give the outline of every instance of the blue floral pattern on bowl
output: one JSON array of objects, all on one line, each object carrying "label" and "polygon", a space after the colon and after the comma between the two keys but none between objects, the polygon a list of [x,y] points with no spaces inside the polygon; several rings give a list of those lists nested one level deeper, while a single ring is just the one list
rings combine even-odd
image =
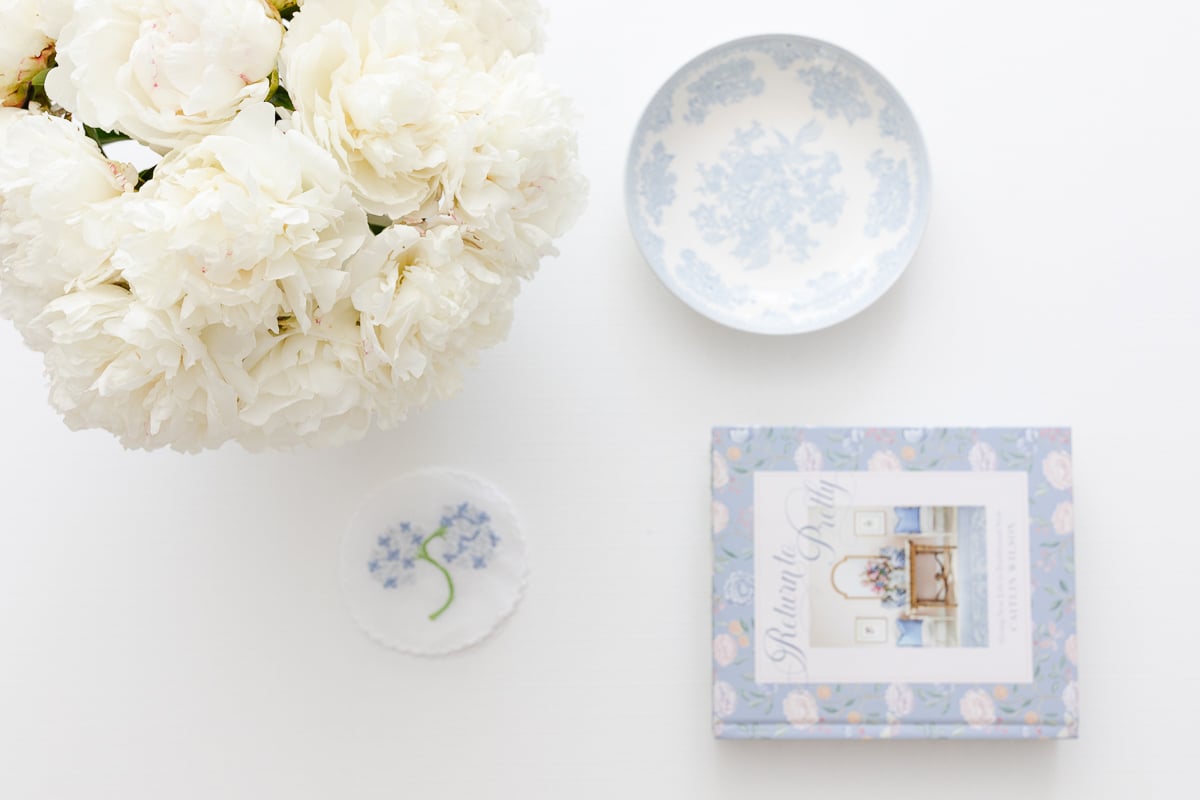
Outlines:
[{"label": "blue floral pattern on bowl", "polygon": [[694,309],[723,324],[747,331],[775,334],[804,332],[832,325],[866,308],[897,280],[916,250],[928,217],[931,191],[929,166],[920,132],[903,99],[877,72],[852,54],[826,43],[798,36],[770,35],[734,41],[704,53],[677,72],[652,99],[633,139],[627,168],[626,201],[632,232],[647,262],[667,287]]}]

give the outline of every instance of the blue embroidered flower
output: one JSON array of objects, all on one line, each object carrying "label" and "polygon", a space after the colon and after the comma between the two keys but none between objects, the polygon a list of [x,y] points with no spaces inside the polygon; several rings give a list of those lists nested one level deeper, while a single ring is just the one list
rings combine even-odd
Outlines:
[{"label": "blue embroidered flower", "polygon": [[[465,569],[479,570],[487,568],[501,540],[493,528],[489,514],[468,503],[444,508],[437,530],[427,535],[406,520],[379,537],[366,565],[371,577],[385,589],[394,589],[414,581],[418,565],[422,562],[441,572],[447,582],[449,598],[443,607],[430,616],[434,621],[453,603],[455,589],[453,580],[445,565]],[[444,547],[439,560],[429,553],[429,544],[439,539],[443,541]]]},{"label": "blue embroidered flower", "polygon": [[387,589],[397,588],[401,585],[411,583],[415,578],[414,572],[415,561],[423,540],[422,536],[412,534],[411,527],[406,522],[388,530],[388,532],[379,536],[368,560],[367,566],[372,578]]},{"label": "blue embroidered flower", "polygon": [[491,525],[491,518],[487,513],[469,504],[465,503],[455,508],[446,510],[440,523],[445,530],[446,549],[443,558],[446,563],[458,568],[485,569],[488,565],[488,561],[501,541]]}]

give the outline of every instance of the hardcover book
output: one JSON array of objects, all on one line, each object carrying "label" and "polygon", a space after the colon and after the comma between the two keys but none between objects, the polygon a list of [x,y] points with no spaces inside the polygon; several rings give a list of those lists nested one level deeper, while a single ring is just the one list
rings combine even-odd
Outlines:
[{"label": "hardcover book", "polygon": [[1076,738],[1079,716],[1075,611],[1073,471],[1069,429],[856,429],[763,427],[713,429],[712,463],[714,560],[713,703],[715,736],[727,738]]}]

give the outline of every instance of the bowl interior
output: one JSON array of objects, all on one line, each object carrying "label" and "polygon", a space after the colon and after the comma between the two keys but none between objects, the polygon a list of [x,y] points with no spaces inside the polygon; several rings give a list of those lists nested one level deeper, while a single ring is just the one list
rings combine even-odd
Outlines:
[{"label": "bowl interior", "polygon": [[627,166],[627,204],[633,233],[649,265],[671,290],[696,310],[730,327],[762,333],[797,333],[829,326],[862,310],[887,290],[912,258],[928,218],[930,187],[928,160],[916,121],[898,93],[872,68],[848,52],[827,43],[796,36],[772,35],[734,41],[704,53],[683,67],[657,92],[638,125]]}]

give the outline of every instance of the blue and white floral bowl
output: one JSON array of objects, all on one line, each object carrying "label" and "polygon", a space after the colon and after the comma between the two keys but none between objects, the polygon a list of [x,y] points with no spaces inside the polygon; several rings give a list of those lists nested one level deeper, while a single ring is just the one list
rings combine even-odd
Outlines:
[{"label": "blue and white floral bowl", "polygon": [[891,287],[911,260],[924,230],[930,207],[930,169],[922,137],[910,110],[893,87],[871,67],[844,49],[813,39],[789,35],[766,35],[737,40],[708,51],[681,68],[655,95],[638,125],[627,164],[626,199],[632,232],[647,261],[666,286],[695,310],[722,324],[745,331],[769,334],[801,333],[833,325],[865,309]]}]

